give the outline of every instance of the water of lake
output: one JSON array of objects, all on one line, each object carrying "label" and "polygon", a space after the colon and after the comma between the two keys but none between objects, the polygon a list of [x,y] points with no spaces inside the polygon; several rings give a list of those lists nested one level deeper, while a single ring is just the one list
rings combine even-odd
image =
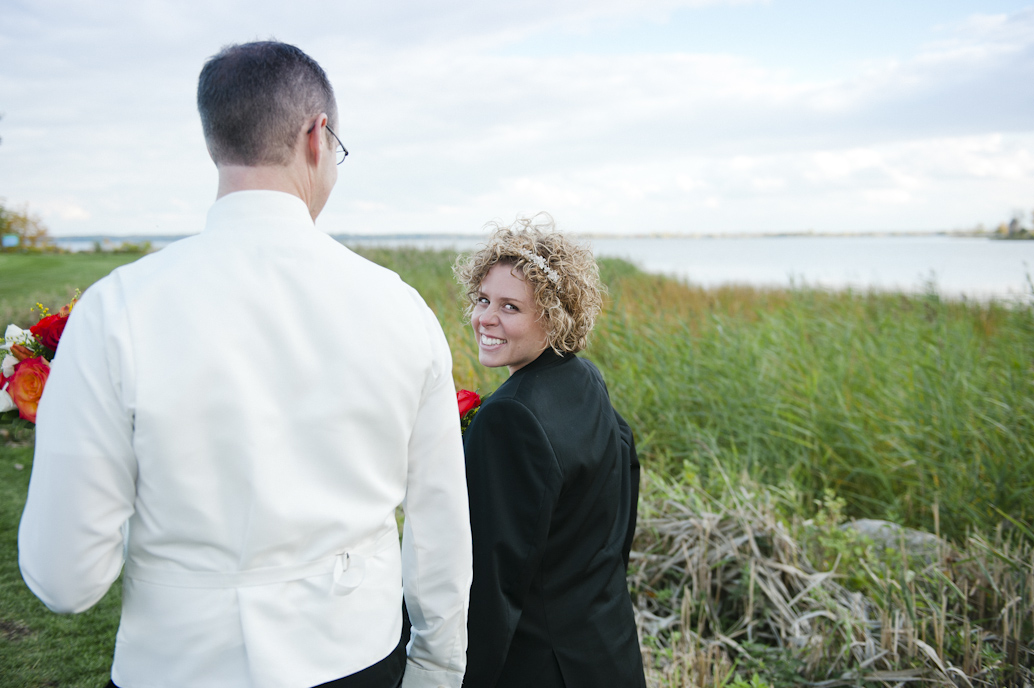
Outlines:
[{"label": "water of lake", "polygon": [[[598,238],[590,241],[597,256],[626,258],[647,271],[670,275],[701,285],[744,284],[758,286],[787,286],[793,284],[836,289],[923,291],[932,283],[941,295],[957,298],[1034,301],[1028,275],[1034,276],[1034,241],[1010,241],[940,236],[772,237],[684,238]],[[423,238],[369,238],[345,240],[349,246],[405,246],[462,251],[473,249],[483,238],[473,237]],[[91,249],[94,243],[78,242],[69,236],[57,242],[72,249]],[[169,241],[155,241],[156,248]]]},{"label": "water of lake", "polygon": [[[932,284],[939,294],[953,298],[1027,300],[1033,297],[1027,275],[1034,275],[1034,241],[1015,241],[939,236],[795,237],[695,238],[623,238],[590,240],[597,256],[626,258],[647,271],[675,276],[698,285],[744,284],[758,286],[787,286],[793,284],[836,289],[922,291]],[[475,238],[365,240],[350,243],[391,246],[410,245],[440,249],[469,250],[480,241]]]}]

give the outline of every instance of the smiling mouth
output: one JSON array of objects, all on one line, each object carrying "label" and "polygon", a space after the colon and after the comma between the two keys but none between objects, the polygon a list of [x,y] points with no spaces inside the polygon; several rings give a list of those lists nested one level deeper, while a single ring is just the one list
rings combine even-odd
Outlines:
[{"label": "smiling mouth", "polygon": [[492,346],[502,344],[506,342],[506,340],[494,338],[482,333],[480,336],[480,344],[487,346]]}]

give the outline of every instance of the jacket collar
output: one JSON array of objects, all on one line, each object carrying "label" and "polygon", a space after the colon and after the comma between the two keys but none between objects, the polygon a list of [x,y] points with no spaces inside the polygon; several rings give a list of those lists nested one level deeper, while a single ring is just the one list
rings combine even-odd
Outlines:
[{"label": "jacket collar", "polygon": [[218,199],[210,208],[207,215],[206,230],[230,228],[286,227],[315,230],[314,223],[304,202],[300,198],[284,192],[264,190],[246,190],[228,194]]},{"label": "jacket collar", "polygon": [[565,353],[559,356],[552,348],[547,347],[535,360],[514,372],[510,379],[514,378],[528,372],[545,370],[568,362],[576,358],[575,353]]}]

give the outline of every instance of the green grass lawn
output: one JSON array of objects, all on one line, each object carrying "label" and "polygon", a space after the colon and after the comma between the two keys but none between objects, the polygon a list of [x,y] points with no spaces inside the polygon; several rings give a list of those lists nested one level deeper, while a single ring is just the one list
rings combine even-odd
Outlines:
[{"label": "green grass lawn", "polygon": [[34,323],[39,315],[30,309],[39,301],[54,312],[68,302],[78,288],[82,290],[117,267],[137,259],[140,255],[101,253],[54,254],[32,254],[0,253],[0,328],[13,322],[24,328]]},{"label": "green grass lawn", "polygon": [[65,688],[98,688],[108,681],[121,601],[121,585],[116,584],[97,606],[82,614],[68,616],[50,613],[25,585],[19,573],[17,559],[17,532],[29,480],[32,455],[32,445],[0,444],[0,686],[26,688],[60,687]]}]

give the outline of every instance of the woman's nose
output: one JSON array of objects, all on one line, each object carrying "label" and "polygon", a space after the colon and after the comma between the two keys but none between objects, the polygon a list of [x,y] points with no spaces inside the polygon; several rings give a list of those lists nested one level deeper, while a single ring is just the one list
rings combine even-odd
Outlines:
[{"label": "woman's nose", "polygon": [[481,322],[488,325],[492,325],[498,323],[498,311],[494,305],[488,305],[481,314],[480,318]]}]

